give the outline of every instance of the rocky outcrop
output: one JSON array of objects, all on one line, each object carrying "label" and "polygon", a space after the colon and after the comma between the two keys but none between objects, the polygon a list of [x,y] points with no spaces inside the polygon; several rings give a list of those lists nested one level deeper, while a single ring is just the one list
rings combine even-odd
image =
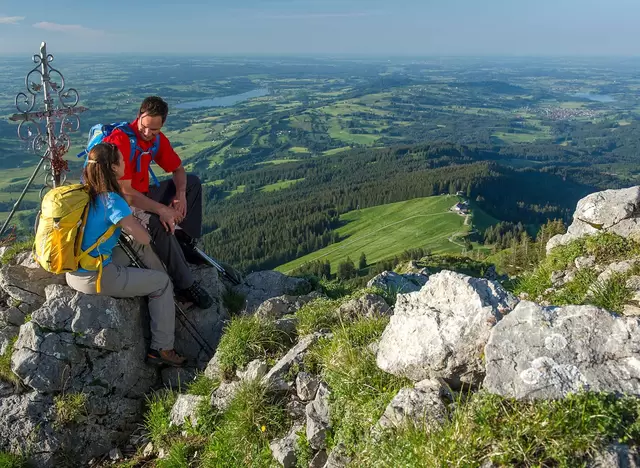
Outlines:
[{"label": "rocky outcrop", "polygon": [[621,317],[593,306],[543,307],[532,302],[523,301],[508,315],[493,328],[485,349],[486,369],[484,388],[493,393],[520,399],[555,399],[580,390],[601,391],[640,395],[640,322],[637,318]]},{"label": "rocky outcrop", "polygon": [[368,293],[360,297],[349,301],[343,304],[338,308],[338,312],[341,316],[352,319],[359,317],[377,317],[390,315],[392,314],[392,310],[381,296]]},{"label": "rocky outcrop", "polygon": [[[12,353],[11,368],[23,384],[23,393],[3,392],[0,398],[0,450],[18,451],[30,447],[38,447],[31,455],[31,462],[38,467],[60,466],[60,456],[80,465],[125,443],[141,421],[146,394],[160,383],[160,375],[157,369],[145,363],[148,341],[148,312],[140,299],[116,299],[105,296],[92,296],[79,293],[62,284],[64,276],[51,275],[38,268],[30,268],[19,265],[4,265],[0,271],[0,283],[13,299],[31,304],[31,320],[24,324],[24,311],[10,308],[0,312],[0,320],[11,325],[0,326],[0,330],[20,331]],[[218,301],[210,310],[187,310],[188,318],[197,328],[202,337],[216,347],[227,312],[219,305],[222,292],[219,280],[213,268],[195,271],[196,276]],[[200,348],[176,318],[176,348],[196,362],[206,363],[211,356]],[[61,411],[70,412],[74,417],[62,415]],[[77,403],[66,410],[72,399]]]},{"label": "rocky outcrop", "polygon": [[235,292],[245,297],[245,305],[241,312],[244,314],[253,314],[258,308],[263,303],[269,299],[287,295],[300,295],[309,293],[312,288],[308,281],[303,279],[290,277],[275,271],[262,271],[253,273],[247,276],[242,284],[233,288]]},{"label": "rocky outcrop", "polygon": [[293,314],[306,304],[316,299],[324,296],[318,292],[314,291],[309,294],[300,296],[285,295],[268,299],[261,304],[256,310],[255,315],[261,318],[270,319],[279,319],[286,315]]},{"label": "rocky outcrop", "polygon": [[565,245],[576,239],[601,232],[609,232],[640,241],[640,189],[640,185],[630,188],[619,190],[607,190],[591,194],[579,201],[573,216],[573,222],[569,227],[566,234],[554,236],[546,246],[547,252],[560,245]]},{"label": "rocky outcrop", "polygon": [[417,273],[413,273],[399,274],[392,271],[385,271],[374,277],[367,283],[367,287],[372,288],[378,288],[392,295],[401,294],[418,291],[428,280],[428,276]]},{"label": "rocky outcrop", "polygon": [[434,377],[442,377],[452,386],[457,387],[464,383],[478,385],[484,376],[483,350],[492,328],[517,304],[517,299],[495,282],[471,277],[450,271],[443,271],[430,277],[428,283],[418,292],[398,296],[395,311],[379,342],[376,361],[381,370],[418,381]]}]

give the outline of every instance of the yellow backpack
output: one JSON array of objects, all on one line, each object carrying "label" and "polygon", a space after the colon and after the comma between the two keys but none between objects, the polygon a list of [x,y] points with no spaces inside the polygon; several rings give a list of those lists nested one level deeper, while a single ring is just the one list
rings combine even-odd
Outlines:
[{"label": "yellow backpack", "polygon": [[83,252],[81,248],[88,211],[90,198],[85,186],[80,183],[66,186],[60,186],[49,191],[42,200],[41,211],[35,237],[35,259],[44,270],[57,274],[75,271],[79,268],[99,272],[95,290],[99,293],[102,271],[103,256],[93,257],[88,254],[105,241],[117,230],[117,225],[112,225],[94,244]]}]

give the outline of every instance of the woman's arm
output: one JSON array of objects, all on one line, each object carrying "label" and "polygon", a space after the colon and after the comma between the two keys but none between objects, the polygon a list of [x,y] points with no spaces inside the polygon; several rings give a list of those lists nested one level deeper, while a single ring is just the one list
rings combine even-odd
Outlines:
[{"label": "woman's arm", "polygon": [[119,222],[118,224],[139,243],[143,245],[149,245],[151,240],[149,233],[147,231],[133,215],[128,215]]}]

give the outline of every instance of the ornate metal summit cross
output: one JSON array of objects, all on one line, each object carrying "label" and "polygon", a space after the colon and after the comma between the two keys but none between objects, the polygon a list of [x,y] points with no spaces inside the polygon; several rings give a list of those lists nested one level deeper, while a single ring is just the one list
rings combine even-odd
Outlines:
[{"label": "ornate metal summit cross", "polygon": [[[27,143],[30,149],[40,156],[40,161],[1,229],[0,236],[4,233],[11,219],[39,171],[44,166],[44,185],[40,192],[41,198],[47,190],[66,183],[67,161],[63,159],[72,144],[68,133],[79,131],[80,121],[78,114],[89,109],[78,105],[79,95],[75,88],[66,89],[64,76],[50,64],[54,59],[53,55],[47,54],[45,41],[40,46],[40,53],[33,56],[33,61],[36,65],[25,77],[26,92],[16,94],[15,103],[18,113],[11,116],[10,120],[20,122],[17,129],[18,137]],[[42,91],[43,107],[36,110],[37,98]]]}]

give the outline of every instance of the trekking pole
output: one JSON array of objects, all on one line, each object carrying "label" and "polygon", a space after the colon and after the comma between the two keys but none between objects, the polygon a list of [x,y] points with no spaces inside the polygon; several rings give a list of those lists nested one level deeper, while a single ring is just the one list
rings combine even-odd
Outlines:
[{"label": "trekking pole", "polygon": [[198,247],[194,247],[195,252],[199,255],[212,266],[216,268],[221,274],[231,282],[236,285],[242,284],[236,277],[231,275],[217,262]]},{"label": "trekking pole", "polygon": [[[215,351],[214,349],[199,332],[193,322],[189,319],[184,311],[174,297],[174,302],[175,308],[178,312],[177,316],[182,324],[192,337],[198,344],[202,350],[204,350],[213,355]],[[118,243],[128,257],[137,268],[146,269],[146,267],[130,245],[127,240],[120,237]]]}]

